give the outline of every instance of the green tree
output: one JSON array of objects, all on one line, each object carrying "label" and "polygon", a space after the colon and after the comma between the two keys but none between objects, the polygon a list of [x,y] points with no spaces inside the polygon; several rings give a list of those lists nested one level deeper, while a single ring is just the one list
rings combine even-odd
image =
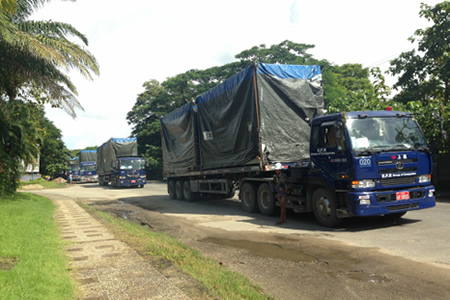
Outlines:
[{"label": "green tree", "polygon": [[41,144],[39,148],[40,152],[40,173],[44,175],[48,175],[53,178],[62,173],[64,173],[67,168],[67,163],[69,156],[69,152],[66,147],[62,139],[62,135],[60,131],[52,122],[45,117],[45,113],[42,109],[42,113],[39,119],[40,121],[40,125],[44,132],[44,136]]},{"label": "green tree", "polygon": [[68,39],[74,37],[87,46],[88,42],[86,37],[69,24],[50,21],[33,21],[29,19],[35,9],[43,5],[47,0],[16,0],[17,5],[15,11],[10,5],[8,10],[0,11],[1,26],[0,37],[0,94],[3,98],[7,97],[9,100],[13,100],[27,92],[30,87],[36,87],[40,89],[40,95],[35,100],[39,103],[50,103],[55,107],[63,108],[72,116],[76,116],[74,108],[82,108],[76,97],[77,93],[76,88],[64,72],[74,68],[91,80],[91,72],[98,74],[99,70],[96,60],[84,47]]},{"label": "green tree", "polygon": [[307,51],[314,48],[314,45],[304,44],[299,44],[286,40],[277,45],[273,45],[267,49],[266,44],[262,44],[243,51],[235,56],[238,59],[242,61],[252,62],[254,61],[266,63],[292,64],[305,65],[317,64],[317,62],[311,54],[307,53]]},{"label": "green tree", "polygon": [[91,73],[99,74],[98,65],[94,57],[82,46],[69,39],[73,38],[77,39],[87,46],[87,38],[70,25],[65,23],[49,21],[30,21],[29,18],[35,9],[45,4],[48,0],[1,0],[0,5],[0,139],[0,194],[13,192],[17,186],[17,181],[20,174],[20,160],[29,163],[37,156],[39,146],[43,141],[43,132],[36,117],[40,108],[40,104],[49,103],[54,107],[62,108],[75,118],[75,108],[83,109],[76,98],[77,90],[65,72],[74,68],[91,80]]},{"label": "green tree", "polygon": [[37,109],[36,104],[19,100],[16,101],[0,102],[0,193],[0,197],[14,192],[18,185],[18,179],[22,171],[22,162],[35,164],[39,151],[39,147],[44,137],[44,133],[40,125],[39,116],[35,113]]},{"label": "green tree", "polygon": [[[402,110],[402,104],[387,99],[392,90],[385,84],[385,79],[379,68],[368,69],[359,64],[347,64],[343,66],[331,67],[329,71],[325,72],[325,76],[332,76],[335,78],[328,84],[325,78],[324,91],[332,91],[333,94],[328,94],[325,98],[325,106],[328,112],[358,111],[373,110],[384,110],[389,106],[399,110]],[[369,73],[373,77],[374,83],[370,82]],[[330,89],[330,84],[335,87]]]},{"label": "green tree", "polygon": [[[429,140],[437,151],[448,151],[449,141],[443,141],[439,122],[433,118],[432,114],[436,113],[443,120],[449,120],[450,81],[450,1],[445,1],[434,6],[430,6],[422,3],[419,15],[432,23],[430,27],[416,30],[413,36],[408,39],[413,43],[418,42],[418,48],[400,54],[400,56],[392,61],[389,71],[394,75],[398,75],[398,80],[393,89],[402,89],[394,99],[398,102],[406,104],[417,117]],[[450,128],[448,122],[441,125],[447,132]]]}]

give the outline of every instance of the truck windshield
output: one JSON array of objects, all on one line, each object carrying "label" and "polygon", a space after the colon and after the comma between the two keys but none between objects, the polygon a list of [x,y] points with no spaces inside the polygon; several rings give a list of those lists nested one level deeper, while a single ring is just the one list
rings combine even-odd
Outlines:
[{"label": "truck windshield", "polygon": [[96,166],[94,165],[89,165],[87,166],[82,166],[80,169],[81,172],[91,171],[95,171],[96,170]]},{"label": "truck windshield", "polygon": [[121,160],[120,163],[120,169],[124,170],[127,169],[144,169],[145,167],[145,161],[142,159],[132,159],[128,160]]},{"label": "truck windshield", "polygon": [[379,117],[356,119],[348,119],[346,124],[347,126],[352,148],[358,152],[377,152],[407,150],[427,150],[428,148],[425,138],[414,118],[413,117]]}]

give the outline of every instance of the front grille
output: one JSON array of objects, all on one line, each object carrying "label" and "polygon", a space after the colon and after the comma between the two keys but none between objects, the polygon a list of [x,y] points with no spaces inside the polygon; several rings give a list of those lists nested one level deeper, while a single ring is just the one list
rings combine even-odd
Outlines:
[{"label": "front grille", "polygon": [[400,170],[395,168],[385,169],[380,169],[379,172],[381,174],[400,173],[409,172],[417,172],[417,167],[411,167],[407,168],[404,168]]},{"label": "front grille", "polygon": [[382,185],[383,186],[391,186],[409,184],[414,184],[416,180],[416,176],[412,176],[407,177],[392,178],[386,179],[381,179],[380,182]]},{"label": "front grille", "polygon": [[127,171],[126,175],[128,176],[126,177],[133,178],[139,178],[140,176],[140,172],[135,170],[130,170],[128,171]]},{"label": "front grille", "polygon": [[386,207],[387,210],[390,211],[394,211],[407,209],[416,208],[419,206],[418,203],[413,203],[409,204],[395,205]]},{"label": "front grille", "polygon": [[386,160],[378,161],[378,165],[381,166],[381,165],[396,164],[397,162],[401,162],[405,164],[408,163],[417,163],[418,161],[418,159],[416,158],[412,159],[398,159]]}]

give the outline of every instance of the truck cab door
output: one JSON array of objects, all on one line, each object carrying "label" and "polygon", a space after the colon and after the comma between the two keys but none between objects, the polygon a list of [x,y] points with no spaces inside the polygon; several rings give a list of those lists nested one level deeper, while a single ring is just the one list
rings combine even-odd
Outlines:
[{"label": "truck cab door", "polygon": [[322,177],[326,178],[328,182],[334,186],[340,186],[340,188],[345,188],[342,184],[348,177],[351,171],[350,164],[347,162],[351,161],[347,136],[345,133],[344,126],[341,121],[330,121],[313,125],[311,135],[311,158],[314,168],[314,169],[322,171]]}]

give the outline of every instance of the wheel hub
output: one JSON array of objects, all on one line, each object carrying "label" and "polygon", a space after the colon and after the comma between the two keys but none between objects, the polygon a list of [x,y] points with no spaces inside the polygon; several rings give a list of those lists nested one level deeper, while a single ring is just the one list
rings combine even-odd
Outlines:
[{"label": "wheel hub", "polygon": [[324,217],[325,217],[329,216],[331,212],[330,207],[330,203],[328,199],[323,197],[319,199],[321,200],[319,201],[318,202],[318,212]]}]

